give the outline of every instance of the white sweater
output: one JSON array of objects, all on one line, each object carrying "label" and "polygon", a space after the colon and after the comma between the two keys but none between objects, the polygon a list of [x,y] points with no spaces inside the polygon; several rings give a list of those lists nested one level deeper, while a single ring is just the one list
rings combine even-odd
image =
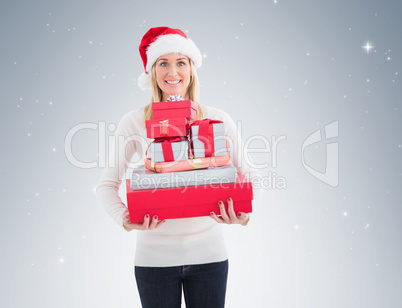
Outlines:
[{"label": "white sweater", "polygon": [[[198,264],[223,261],[228,258],[221,225],[209,217],[199,217],[195,218],[170,219],[157,229],[137,232],[137,241],[135,261],[135,266],[148,266],[159,267]],[[151,140],[146,137],[146,130],[144,124],[144,107],[130,112],[123,116],[116,130],[115,152],[109,154],[108,165],[103,171],[96,190],[98,199],[104,208],[117,223],[122,227],[122,218],[129,212],[119,196],[119,188],[129,167],[129,163],[136,153],[135,161],[143,161],[147,147]],[[228,114],[216,108],[203,106],[205,118],[224,121],[231,160],[240,172],[253,179],[260,178],[259,172],[247,166],[239,153],[242,148],[242,144],[235,123]],[[262,192],[254,186],[254,198],[253,205]]]}]

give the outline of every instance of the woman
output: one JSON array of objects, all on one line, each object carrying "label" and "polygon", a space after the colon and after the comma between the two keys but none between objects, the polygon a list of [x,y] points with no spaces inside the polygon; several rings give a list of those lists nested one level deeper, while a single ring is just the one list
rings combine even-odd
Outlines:
[{"label": "woman", "polygon": [[[147,106],[127,113],[121,120],[116,131],[116,140],[133,140],[124,143],[124,148],[108,160],[114,162],[113,167],[105,167],[97,188],[97,195],[100,202],[115,221],[127,231],[138,230],[135,263],[135,275],[141,301],[143,307],[181,307],[182,288],[187,307],[224,307],[228,267],[228,258],[222,232],[222,224],[239,224],[246,225],[249,219],[249,213],[236,213],[231,199],[219,201],[220,213],[211,213],[211,217],[203,217],[165,220],[160,221],[157,216],[150,217],[146,214],[142,223],[130,223],[127,208],[119,197],[118,192],[121,181],[128,168],[127,163],[136,153],[142,160],[150,140],[146,138],[145,121],[152,119],[151,103]],[[241,161],[238,149],[241,149],[236,127],[232,119],[224,112],[215,108],[203,106],[199,103],[199,86],[196,68],[201,66],[202,56],[195,44],[180,30],[163,27],[149,29],[140,43],[140,52],[145,70],[139,79],[139,86],[143,89],[151,88],[152,96],[151,102],[165,101],[171,95],[180,95],[197,103],[197,119],[208,118],[222,120],[225,124],[229,146],[229,153],[234,164],[242,173],[254,178],[259,176],[258,172],[249,168]],[[228,213],[225,209],[224,202],[228,204]],[[120,149],[121,145],[115,144],[116,148]]]}]

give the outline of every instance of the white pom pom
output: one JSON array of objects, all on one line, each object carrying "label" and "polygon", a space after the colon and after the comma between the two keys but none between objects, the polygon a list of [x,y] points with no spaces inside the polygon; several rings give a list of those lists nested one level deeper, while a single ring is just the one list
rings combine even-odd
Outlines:
[{"label": "white pom pom", "polygon": [[145,90],[150,89],[151,85],[150,86],[151,78],[150,74],[142,73],[137,80],[138,80],[138,85],[141,90]]}]

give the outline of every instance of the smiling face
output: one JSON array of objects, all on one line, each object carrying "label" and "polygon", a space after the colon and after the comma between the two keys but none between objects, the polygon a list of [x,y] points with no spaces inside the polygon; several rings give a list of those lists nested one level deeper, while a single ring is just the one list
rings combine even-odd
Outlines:
[{"label": "smiling face", "polygon": [[166,101],[170,95],[180,95],[184,98],[186,98],[187,89],[189,85],[191,72],[189,60],[186,56],[180,54],[173,53],[159,57],[155,64],[155,68],[157,83],[163,94],[163,101]]}]

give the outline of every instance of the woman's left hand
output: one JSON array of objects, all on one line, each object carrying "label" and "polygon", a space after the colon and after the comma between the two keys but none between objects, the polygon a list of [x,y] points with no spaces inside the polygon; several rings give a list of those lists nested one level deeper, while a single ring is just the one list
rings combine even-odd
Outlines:
[{"label": "woman's left hand", "polygon": [[221,201],[218,202],[219,208],[220,206],[220,211],[221,217],[219,217],[213,212],[210,213],[211,218],[212,218],[219,223],[234,224],[240,224],[244,226],[248,224],[249,218],[249,214],[242,212],[235,213],[233,205],[233,200],[230,198],[227,199],[228,205],[228,214],[226,211],[224,203]]}]

